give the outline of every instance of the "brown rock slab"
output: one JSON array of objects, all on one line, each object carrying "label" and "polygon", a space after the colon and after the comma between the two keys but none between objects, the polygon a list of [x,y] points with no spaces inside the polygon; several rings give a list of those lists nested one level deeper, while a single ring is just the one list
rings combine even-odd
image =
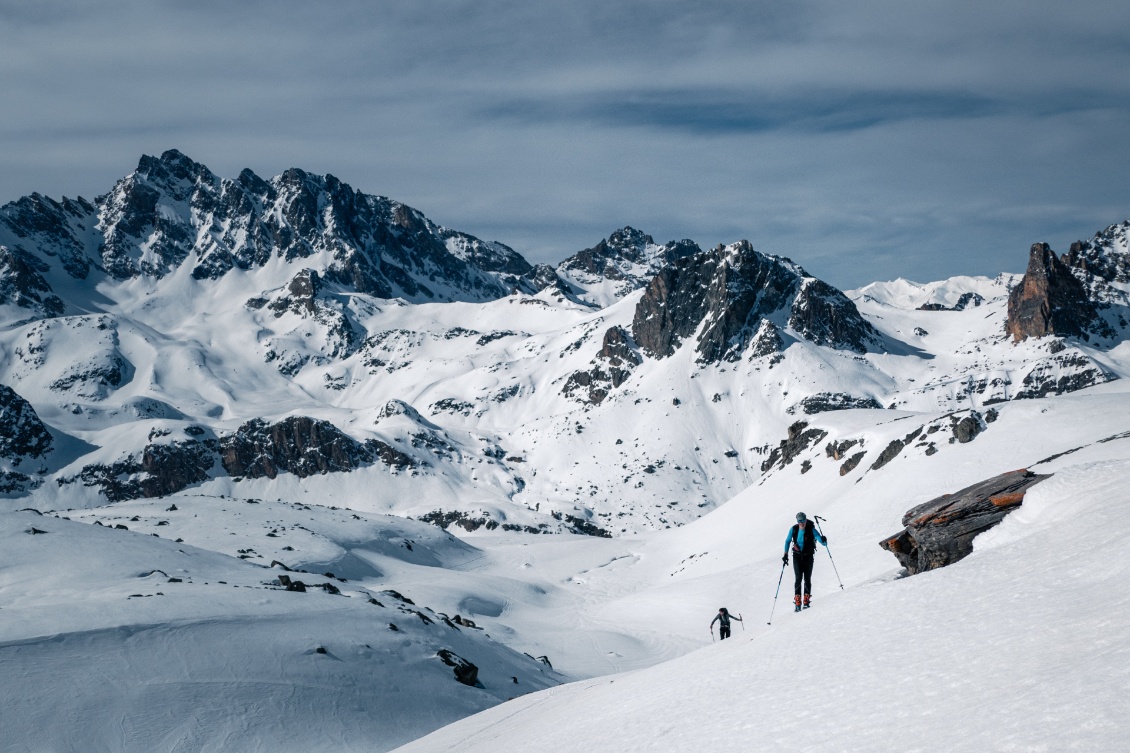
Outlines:
[{"label": "brown rock slab", "polygon": [[903,517],[904,530],[880,542],[880,546],[894,554],[910,575],[952,564],[971,553],[973,539],[979,534],[995,526],[1010,512],[1021,505],[1028,489],[1048,477],[1022,469],[996,476],[951,494],[944,495],[909,510]]}]

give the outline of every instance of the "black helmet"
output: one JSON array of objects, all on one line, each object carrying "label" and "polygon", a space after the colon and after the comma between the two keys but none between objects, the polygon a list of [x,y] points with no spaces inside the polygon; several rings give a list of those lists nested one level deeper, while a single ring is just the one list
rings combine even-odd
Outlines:
[{"label": "black helmet", "polygon": [[796,519],[798,523],[804,523],[807,519],[807,515],[803,512],[798,512],[796,515]]}]

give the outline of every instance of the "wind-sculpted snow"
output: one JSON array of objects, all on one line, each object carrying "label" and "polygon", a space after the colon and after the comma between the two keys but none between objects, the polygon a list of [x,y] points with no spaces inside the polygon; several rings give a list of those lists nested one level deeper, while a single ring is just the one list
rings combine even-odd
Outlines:
[{"label": "wind-sculpted snow", "polygon": [[[0,570],[5,578],[0,650],[5,669],[0,695],[5,710],[4,745],[13,750],[95,750],[142,751],[196,749],[307,751],[322,749],[383,751],[505,698],[558,684],[559,676],[542,663],[491,641],[482,631],[455,625],[408,590],[398,599],[337,575],[305,572],[307,563],[324,565],[347,551],[360,551],[381,569],[388,563],[454,564],[474,557],[475,551],[427,524],[233,500],[178,498],[179,505],[148,503],[106,511],[81,523],[32,512],[6,513],[0,521]],[[258,562],[243,539],[227,536],[228,523],[239,521],[242,535],[278,531],[318,562],[287,557],[292,571]],[[476,666],[475,682],[468,688],[444,661],[446,652]],[[310,585],[304,592],[284,590],[280,577]]]}]

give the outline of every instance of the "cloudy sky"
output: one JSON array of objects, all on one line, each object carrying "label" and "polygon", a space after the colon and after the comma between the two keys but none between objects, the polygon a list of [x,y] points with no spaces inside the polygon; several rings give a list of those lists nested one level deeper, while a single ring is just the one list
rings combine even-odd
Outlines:
[{"label": "cloudy sky", "polygon": [[664,240],[690,237],[704,246],[746,238],[760,251],[786,255],[842,288],[900,276],[922,281],[956,275],[1022,271],[1030,243],[1043,240],[1058,248],[1130,216],[1130,2],[914,0],[653,2],[582,0],[551,4],[516,0],[376,2],[263,0],[171,2],[0,0],[0,203],[31,193],[94,197],[134,168],[140,155],[177,148],[228,178],[246,166],[267,177],[292,166],[335,175],[359,189],[405,201],[442,224],[509,244],[534,261],[557,261],[628,224]]}]

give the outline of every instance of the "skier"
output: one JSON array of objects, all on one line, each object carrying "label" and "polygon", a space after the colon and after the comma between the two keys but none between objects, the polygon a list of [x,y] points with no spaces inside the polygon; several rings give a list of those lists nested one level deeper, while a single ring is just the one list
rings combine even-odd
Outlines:
[{"label": "skier", "polygon": [[[811,599],[811,579],[817,540],[827,548],[828,539],[815,529],[813,522],[808,520],[805,513],[799,511],[796,516],[797,524],[791,527],[785,541],[783,563],[787,564],[790,550],[793,554],[793,565],[795,577],[794,586],[794,604],[796,612],[809,608]],[[803,600],[802,597],[802,579],[803,581]]]},{"label": "skier", "polygon": [[734,619],[740,622],[743,621],[740,615],[736,616],[731,615],[725,607],[722,607],[710,624],[711,633],[715,622],[720,622],[720,641],[730,637],[731,633],[730,620]]}]

